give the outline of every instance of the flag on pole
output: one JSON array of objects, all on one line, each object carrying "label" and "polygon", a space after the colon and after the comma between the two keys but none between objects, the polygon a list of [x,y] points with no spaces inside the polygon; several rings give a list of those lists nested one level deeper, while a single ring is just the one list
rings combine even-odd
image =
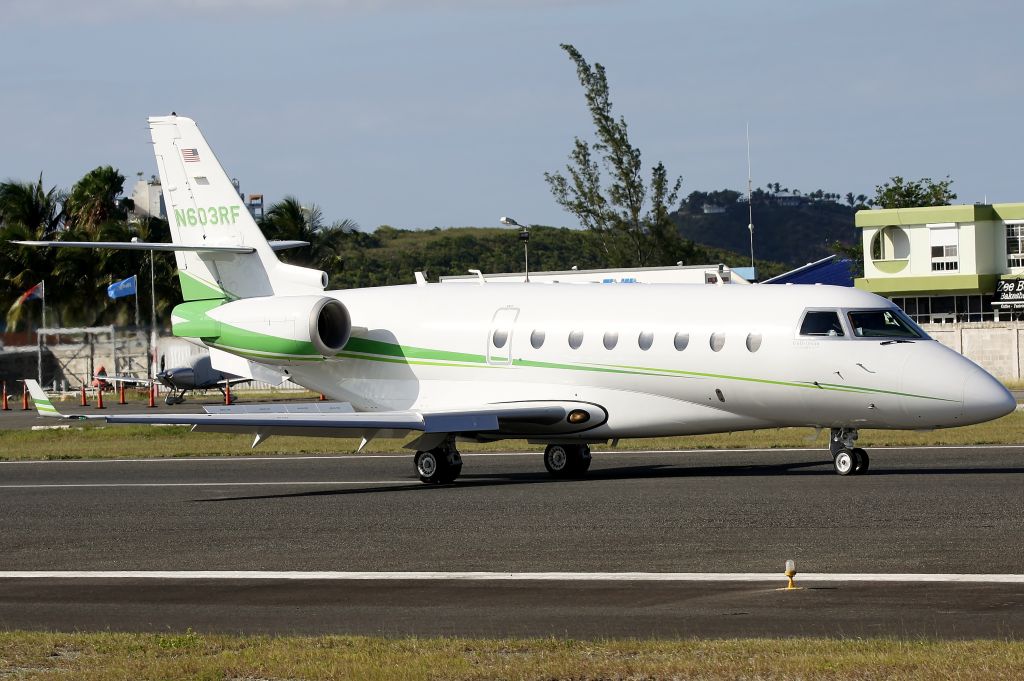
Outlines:
[{"label": "flag on pole", "polygon": [[110,284],[107,289],[107,294],[109,298],[114,299],[130,296],[137,295],[137,274],[130,277]]},{"label": "flag on pole", "polygon": [[26,302],[33,300],[43,300],[45,295],[44,286],[44,282],[40,282],[23,293],[13,304],[9,310],[13,310],[19,307]]},{"label": "flag on pole", "polygon": [[16,299],[9,309],[7,315],[7,323],[8,329],[13,329],[19,321],[22,307],[26,302],[33,300],[38,300],[45,301],[45,282],[40,282],[29,289]]}]

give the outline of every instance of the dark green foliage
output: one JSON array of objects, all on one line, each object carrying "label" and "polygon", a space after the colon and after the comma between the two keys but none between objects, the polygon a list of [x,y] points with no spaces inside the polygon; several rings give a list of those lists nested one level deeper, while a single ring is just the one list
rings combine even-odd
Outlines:
[{"label": "dark green foliage", "polygon": [[[754,250],[757,257],[794,266],[800,266],[828,256],[834,252],[832,244],[837,241],[847,244],[856,244],[861,235],[854,225],[854,208],[827,201],[808,202],[798,206],[780,206],[767,201],[758,202],[755,191],[754,212]],[[726,213],[712,214],[676,212],[672,216],[683,237],[708,246],[741,253],[750,253],[747,204],[728,204]]]},{"label": "dark green foliage", "polygon": [[930,178],[926,177],[919,180],[907,180],[898,175],[892,177],[887,182],[876,186],[876,193],[873,204],[883,208],[906,208],[950,205],[952,201],[957,198],[957,194],[950,189],[953,181],[948,175],[944,180],[934,181]]}]

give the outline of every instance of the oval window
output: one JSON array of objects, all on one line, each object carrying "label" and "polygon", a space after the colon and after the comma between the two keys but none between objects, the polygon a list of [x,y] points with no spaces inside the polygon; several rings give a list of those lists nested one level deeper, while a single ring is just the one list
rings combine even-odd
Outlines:
[{"label": "oval window", "polygon": [[583,331],[577,330],[571,332],[568,337],[568,342],[569,346],[573,349],[578,349],[581,345],[583,341]]},{"label": "oval window", "polygon": [[757,352],[762,343],[762,335],[758,333],[749,333],[746,339],[746,346],[749,352]]},{"label": "oval window", "polygon": [[638,344],[641,350],[645,351],[650,349],[653,343],[654,337],[653,332],[641,332],[638,337]]},{"label": "oval window", "polygon": [[508,340],[509,333],[507,329],[496,329],[492,335],[492,342],[495,348],[503,348]]},{"label": "oval window", "polygon": [[716,352],[721,351],[725,344],[725,334],[720,332],[716,332],[711,335],[710,340],[710,346],[712,350]]},{"label": "oval window", "polygon": [[677,351],[681,351],[685,350],[688,345],[689,341],[689,334],[680,332],[675,334],[674,339],[674,346]]},{"label": "oval window", "polygon": [[530,341],[533,348],[537,349],[541,348],[544,342],[545,338],[545,332],[542,330],[534,330],[531,334]]},{"label": "oval window", "polygon": [[611,350],[615,348],[617,344],[618,340],[618,333],[609,331],[604,334],[603,341],[604,346],[607,350]]}]

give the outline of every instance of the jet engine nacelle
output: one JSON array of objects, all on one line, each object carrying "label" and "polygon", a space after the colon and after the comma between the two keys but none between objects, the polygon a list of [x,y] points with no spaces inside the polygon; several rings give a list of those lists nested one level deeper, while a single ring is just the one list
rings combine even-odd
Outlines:
[{"label": "jet engine nacelle", "polygon": [[323,295],[249,297],[200,311],[204,301],[189,302],[176,307],[172,316],[175,335],[200,338],[209,345],[260,361],[276,364],[317,360],[335,356],[348,342],[352,325],[348,310],[339,300]]}]

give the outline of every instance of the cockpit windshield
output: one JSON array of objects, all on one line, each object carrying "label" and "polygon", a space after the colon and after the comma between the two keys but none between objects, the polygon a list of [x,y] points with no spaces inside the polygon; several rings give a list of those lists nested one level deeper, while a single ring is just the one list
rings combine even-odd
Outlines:
[{"label": "cockpit windshield", "polygon": [[847,314],[855,336],[869,338],[918,339],[927,339],[928,335],[897,308],[852,311]]}]

